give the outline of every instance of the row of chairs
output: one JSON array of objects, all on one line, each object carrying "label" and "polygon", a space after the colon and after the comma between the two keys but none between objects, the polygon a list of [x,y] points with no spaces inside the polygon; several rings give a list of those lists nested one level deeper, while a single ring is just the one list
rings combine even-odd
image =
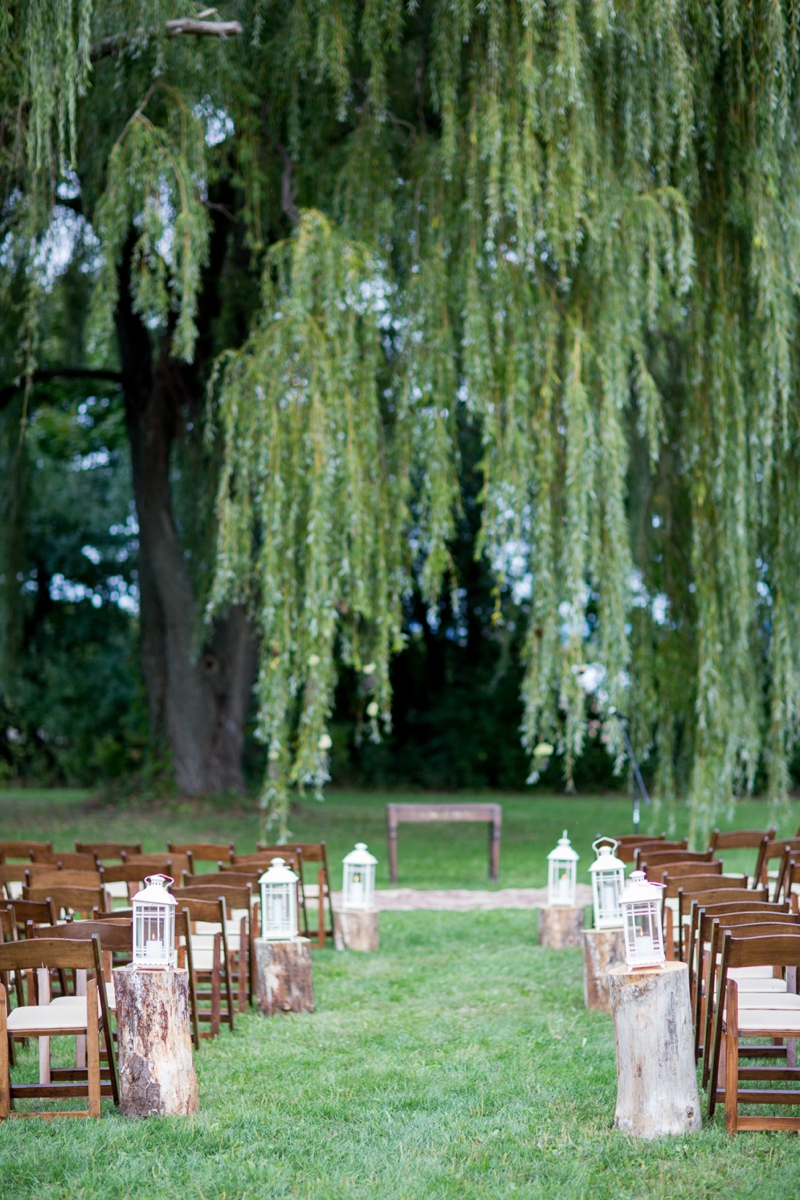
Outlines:
[{"label": "row of chairs", "polygon": [[[51,842],[0,842],[0,893],[10,899],[40,899],[42,892],[71,887],[102,889],[110,897],[129,902],[133,892],[139,889],[145,875],[158,873],[169,875],[181,886],[218,886],[212,882],[224,876],[226,886],[250,886],[255,896],[259,877],[275,858],[281,856],[298,875],[298,905],[305,937],[316,933],[317,946],[323,947],[333,940],[332,893],[325,843],[295,843],[279,846],[259,844],[255,853],[236,855],[234,843],[167,843],[167,853],[141,853],[141,843],[104,842],[88,843],[76,842],[76,852],[53,851]],[[82,905],[103,908],[105,901],[89,895],[77,898]],[[317,902],[316,930],[312,930],[309,914],[309,900]],[[309,881],[306,869],[316,867],[316,883]]]},{"label": "row of chairs", "polygon": [[[797,910],[795,850],[800,861],[800,841],[775,839],[775,830],[750,830],[715,836],[707,852],[688,852],[685,843],[667,843],[665,839],[626,838],[623,854],[663,888],[664,935],[668,957],[676,954],[688,963],[694,1021],[695,1053],[702,1066],[703,1087],[708,1087],[708,1110],[711,1117],[718,1103],[724,1104],[726,1130],[733,1135],[741,1129],[800,1129],[800,1117],[741,1114],[740,1105],[800,1105],[800,1091],[784,1086],[800,1080],[795,1043],[800,1033],[800,997],[797,993],[797,968],[800,964],[800,917]],[[716,857],[722,850],[750,848],[757,850],[753,875],[724,875],[722,859]],[[767,864],[778,857],[782,866],[775,876],[767,875]]]}]

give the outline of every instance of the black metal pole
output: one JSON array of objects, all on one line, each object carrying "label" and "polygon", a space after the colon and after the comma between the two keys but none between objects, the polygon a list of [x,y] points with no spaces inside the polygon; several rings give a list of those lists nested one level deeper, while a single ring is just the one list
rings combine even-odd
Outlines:
[{"label": "black metal pole", "polygon": [[650,799],[641,774],[638,762],[634,753],[625,723],[625,718],[615,709],[613,715],[617,718],[623,735],[633,774],[633,825],[635,834],[639,834],[640,814],[640,796],[644,799],[645,805],[650,806]]}]

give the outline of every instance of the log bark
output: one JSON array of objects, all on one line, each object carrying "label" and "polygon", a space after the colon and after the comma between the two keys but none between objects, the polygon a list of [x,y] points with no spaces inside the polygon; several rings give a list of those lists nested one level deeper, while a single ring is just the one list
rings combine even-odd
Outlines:
[{"label": "log bark", "polygon": [[254,939],[256,967],[257,1001],[259,1011],[270,1016],[280,1012],[315,1012],[310,942],[307,938],[299,937],[291,940],[271,942],[261,938]]},{"label": "log bark", "polygon": [[538,921],[538,939],[541,946],[551,948],[564,948],[580,945],[584,923],[584,907],[564,907],[550,907],[539,910]]},{"label": "log bark", "polygon": [[178,1115],[187,1115],[198,1111],[198,1085],[193,1061],[189,1012],[189,988],[188,971],[179,969],[149,970],[127,966],[113,970],[118,1037],[120,1108],[123,1115],[132,1117]]},{"label": "log bark", "polygon": [[607,976],[610,968],[625,963],[624,930],[620,929],[582,930],[583,948],[583,971],[585,1004],[588,1009],[611,1012],[610,992]]},{"label": "log bark", "polygon": [[349,950],[370,952],[379,951],[379,915],[377,910],[334,910],[333,919],[334,927],[334,945],[337,950]]},{"label": "log bark", "polygon": [[667,962],[664,967],[632,971],[625,965],[611,968],[608,977],[615,1028],[618,1085],[615,1126],[623,1132],[647,1139],[698,1132],[701,1128],[700,1103],[696,1072],[688,971],[687,963]]}]

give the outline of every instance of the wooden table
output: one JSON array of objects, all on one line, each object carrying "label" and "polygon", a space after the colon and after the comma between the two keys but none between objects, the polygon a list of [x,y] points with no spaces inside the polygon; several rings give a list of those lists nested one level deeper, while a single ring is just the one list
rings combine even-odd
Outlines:
[{"label": "wooden table", "polygon": [[389,848],[390,879],[393,884],[398,882],[397,863],[397,828],[399,823],[470,822],[484,822],[488,823],[489,845],[489,874],[492,882],[498,882],[502,810],[499,803],[389,803],[387,807]]}]

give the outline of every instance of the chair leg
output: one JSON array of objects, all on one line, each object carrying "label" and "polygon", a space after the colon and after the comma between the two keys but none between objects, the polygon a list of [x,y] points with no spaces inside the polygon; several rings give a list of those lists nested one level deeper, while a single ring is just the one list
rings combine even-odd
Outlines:
[{"label": "chair leg", "polygon": [[222,939],[220,934],[222,949],[221,953],[223,970],[224,971],[228,1018],[226,1019],[232,1033],[234,1030],[234,1010],[235,1010],[230,956],[224,951],[228,941]]},{"label": "chair leg", "polygon": [[[43,1085],[50,1084],[51,1080],[50,1037],[41,1037],[38,1039],[39,1045],[39,1083]],[[39,1004],[46,1005],[50,1003],[50,973],[48,968],[39,968],[37,972]]]},{"label": "chair leg", "polygon": [[675,957],[674,946],[674,921],[672,909],[667,906],[665,909],[665,920],[664,924],[665,928],[664,936],[665,948],[665,956],[667,961],[673,961]]},{"label": "chair leg", "polygon": [[0,983],[0,1120],[8,1118],[10,1114],[10,1086],[9,1038],[7,1028],[6,1003],[6,990]]},{"label": "chair leg", "polygon": [[99,1118],[101,1114],[101,1088],[99,1043],[97,980],[91,980],[87,987],[87,1031],[86,1038],[88,1089],[88,1116]]},{"label": "chair leg", "polygon": [[238,1013],[245,1013],[247,1006],[247,951],[248,939],[247,918],[242,918],[240,924],[240,930],[238,960],[238,977],[237,981],[238,999]]},{"label": "chair leg", "polygon": [[727,1135],[735,1135],[738,1131],[738,990],[735,981],[729,981],[727,991],[726,1015],[725,1080],[725,1126]]},{"label": "chair leg", "polygon": [[325,948],[326,943],[325,900],[325,873],[322,867],[318,871],[318,934],[317,943],[319,948]]},{"label": "chair leg", "polygon": [[220,967],[220,950],[221,938],[220,934],[215,934],[214,939],[213,962],[211,982],[211,1036],[216,1037],[220,1031],[220,994],[221,990]]}]

